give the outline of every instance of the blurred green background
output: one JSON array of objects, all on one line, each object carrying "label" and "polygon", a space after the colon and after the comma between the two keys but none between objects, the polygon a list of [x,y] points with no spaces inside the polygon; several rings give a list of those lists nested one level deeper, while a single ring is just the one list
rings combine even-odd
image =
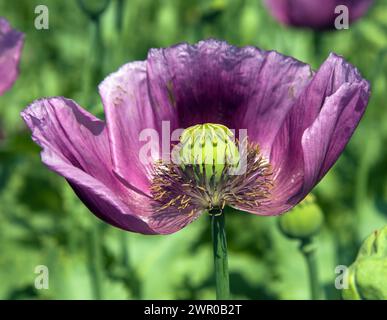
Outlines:
[{"label": "blurred green background", "polygon": [[[93,44],[95,32],[93,25],[74,0],[26,0],[10,1],[0,0],[0,14],[26,35],[21,64],[21,74],[13,88],[0,98],[0,299],[91,299],[95,298],[112,299],[214,299],[214,280],[209,218],[205,216],[176,234],[168,236],[145,236],[124,232],[100,222],[81,203],[64,180],[44,167],[39,158],[39,149],[31,140],[30,135],[19,116],[19,112],[35,99],[48,96],[65,96],[75,100],[91,112],[103,117],[101,103],[96,90],[97,83],[125,62],[145,59],[149,48],[169,46],[182,41],[194,42],[209,37],[219,38],[239,46],[254,45],[264,49],[273,49],[306,62],[317,68],[331,51],[339,53],[359,68],[364,77],[372,82],[372,98],[365,116],[350,143],[338,162],[314,191],[317,201],[325,215],[325,226],[316,239],[320,275],[327,299],[340,299],[340,292],[334,288],[335,266],[352,264],[362,239],[375,229],[387,223],[387,92],[387,2],[378,0],[365,17],[346,30],[323,34],[321,56],[316,57],[313,48],[313,33],[309,30],[285,28],[270,17],[260,0],[219,0],[215,1],[155,0],[134,0],[126,1],[112,0],[101,18],[101,43]],[[258,217],[246,214],[228,215],[227,226],[232,297],[244,299],[308,299],[309,291],[305,262],[298,249],[298,243],[284,237],[278,230],[276,217]],[[35,6],[45,4],[49,10],[49,30],[34,29]],[[36,265],[46,265],[49,269],[49,290],[37,290],[34,285]],[[103,1],[91,1],[96,6]],[[117,22],[122,17],[122,26]]]}]

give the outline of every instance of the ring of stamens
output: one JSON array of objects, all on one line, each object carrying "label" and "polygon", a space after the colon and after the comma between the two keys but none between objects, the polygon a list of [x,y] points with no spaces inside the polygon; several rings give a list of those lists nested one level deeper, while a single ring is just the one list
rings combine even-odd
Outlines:
[{"label": "ring of stamens", "polygon": [[239,174],[232,174],[235,169],[235,164],[231,164],[226,161],[219,178],[216,171],[214,162],[212,166],[212,174],[207,174],[208,165],[200,164],[188,164],[183,166],[173,163],[165,163],[159,160],[154,167],[154,176],[151,188],[151,192],[155,203],[155,207],[156,215],[161,215],[174,209],[181,214],[187,214],[192,216],[195,212],[202,211],[207,211],[211,214],[220,214],[226,205],[233,207],[242,206],[246,208],[255,208],[261,206],[264,202],[268,200],[272,186],[272,172],[271,167],[267,160],[261,155],[259,145],[250,143],[246,139],[245,144],[246,145],[241,154],[241,161],[245,158],[245,169]]}]

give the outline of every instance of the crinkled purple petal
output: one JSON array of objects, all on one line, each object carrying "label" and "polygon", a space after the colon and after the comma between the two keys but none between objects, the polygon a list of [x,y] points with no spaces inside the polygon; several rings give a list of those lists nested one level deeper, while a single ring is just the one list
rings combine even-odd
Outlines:
[{"label": "crinkled purple petal", "polygon": [[146,224],[147,206],[150,207],[151,199],[126,188],[113,175],[109,143],[105,124],[81,108],[73,101],[59,97],[40,100],[35,102],[22,112],[22,116],[32,133],[33,140],[43,148],[42,155],[42,161],[52,170],[65,177],[81,199],[94,214],[113,225],[131,231],[150,234],[157,233]]},{"label": "crinkled purple petal", "polygon": [[224,42],[213,40],[205,40],[196,45],[182,44],[164,49],[152,49],[147,58],[150,95],[152,103],[156,108],[173,109],[178,116],[178,127],[185,128],[198,123],[210,122],[223,124],[234,130],[249,128],[249,136],[262,142],[261,149],[268,151],[281,123],[294,101],[303,90],[310,80],[312,73],[309,66],[289,57],[284,56],[272,51],[262,51],[254,47],[237,48]]},{"label": "crinkled purple petal", "polygon": [[78,196],[93,213],[103,220],[121,229],[146,234],[169,234],[179,230],[199,216],[201,212],[195,212],[190,216],[186,215],[176,216],[176,211],[171,211],[167,216],[159,217],[155,214],[155,202],[143,192],[137,192],[132,187],[122,183],[113,170],[112,156],[110,151],[109,138],[105,123],[87,112],[71,100],[58,97],[36,101],[23,111],[21,115],[32,132],[33,140],[43,148],[42,155],[42,160],[50,169],[64,177],[69,183]]},{"label": "crinkled purple petal", "polygon": [[[133,62],[125,65],[105,79],[101,84],[99,88],[105,111],[107,126],[107,130],[110,142],[114,170],[117,175],[129,185],[148,194],[151,181],[152,168],[153,162],[146,163],[140,157],[139,151],[147,141],[140,141],[140,133],[144,130],[154,130],[161,140],[161,126],[163,120],[168,120],[174,123],[176,119],[173,109],[166,106],[151,104],[148,92],[148,83],[145,62]],[[146,131],[143,137],[147,136]]]},{"label": "crinkled purple petal", "polygon": [[336,161],[351,137],[363,114],[369,98],[369,85],[365,81],[352,84],[345,84],[332,96],[327,98],[319,115],[311,127],[305,130],[302,138],[302,142],[304,158],[304,180],[302,198],[306,195],[327,172]]},{"label": "crinkled purple petal", "polygon": [[312,79],[313,73],[309,65],[304,64],[290,57],[284,56],[276,52],[266,52],[264,61],[258,70],[253,69],[254,59],[246,64],[246,70],[250,70],[251,74],[250,85],[253,88],[246,104],[238,113],[234,115],[236,129],[247,129],[247,133],[250,141],[259,141],[260,150],[264,156],[269,157],[272,144],[284,120],[290,109]]},{"label": "crinkled purple petal", "polygon": [[266,5],[273,16],[282,23],[293,26],[300,27],[308,27],[314,29],[334,29],[336,25],[334,25],[336,17],[341,13],[335,13],[335,9],[337,6],[344,5],[348,8],[349,17],[349,21],[353,22],[363,16],[367,11],[373,2],[373,0],[292,0],[265,0]]},{"label": "crinkled purple petal", "polygon": [[334,163],[348,142],[362,115],[367,105],[370,93],[368,84],[360,75],[356,69],[341,57],[331,54],[315,75],[310,83],[290,110],[281,128],[274,141],[271,151],[270,162],[273,168],[274,176],[274,185],[269,203],[253,212],[260,214],[279,214],[290,209],[301,200],[320,180]]},{"label": "crinkled purple petal", "polygon": [[10,24],[5,19],[0,17],[0,95],[1,95],[12,86],[17,77],[18,77],[19,71],[18,67],[22,50],[24,37],[23,33],[17,31],[11,28]]}]

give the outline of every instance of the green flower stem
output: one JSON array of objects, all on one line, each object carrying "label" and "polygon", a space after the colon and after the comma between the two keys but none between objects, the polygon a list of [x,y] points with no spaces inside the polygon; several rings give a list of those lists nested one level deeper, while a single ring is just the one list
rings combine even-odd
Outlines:
[{"label": "green flower stem", "polygon": [[318,267],[316,257],[316,252],[315,254],[316,249],[311,238],[308,238],[301,241],[300,250],[304,256],[306,261],[309,275],[310,288],[311,298],[313,300],[317,300],[321,299],[321,289],[318,274]]},{"label": "green flower stem", "polygon": [[320,64],[322,56],[322,52],[323,36],[324,35],[323,32],[319,31],[313,31],[313,44],[314,54],[317,60],[316,64]]},{"label": "green flower stem", "polygon": [[106,0],[100,4],[99,8],[89,7],[90,3],[86,4],[85,0],[78,0],[77,2],[79,7],[86,17],[88,18],[90,26],[90,51],[88,55],[88,58],[85,64],[84,91],[85,99],[84,103],[87,105],[94,105],[96,97],[93,93],[96,87],[102,79],[104,59],[104,46],[101,27],[101,20],[102,16],[110,4],[110,0]]},{"label": "green flower stem", "polygon": [[225,214],[221,212],[212,213],[211,220],[211,224],[213,244],[214,264],[215,271],[216,289],[216,296],[217,300],[225,300],[230,299],[229,277],[228,266],[227,247],[225,227]]},{"label": "green flower stem", "polygon": [[101,230],[102,226],[100,222],[95,222],[91,231],[90,242],[90,248],[89,252],[90,258],[90,270],[92,281],[93,290],[95,299],[99,300],[104,298],[103,291],[103,264],[102,251]]},{"label": "green flower stem", "polygon": [[120,235],[122,263],[124,270],[124,276],[123,281],[128,289],[132,293],[132,297],[137,300],[140,300],[142,297],[141,287],[141,283],[139,275],[137,271],[133,266],[129,255],[130,253],[130,249],[128,245],[128,241],[129,239],[127,233],[123,231],[120,231]]},{"label": "green flower stem", "polygon": [[90,48],[89,57],[85,65],[86,70],[85,72],[84,85],[85,103],[88,105],[94,105],[95,101],[95,97],[93,93],[97,84],[101,81],[102,75],[103,58],[104,54],[104,50],[101,32],[101,25],[100,20],[101,19],[97,18],[90,21]]},{"label": "green flower stem", "polygon": [[122,32],[123,26],[124,5],[124,0],[116,0],[116,7],[115,9],[116,17],[115,21],[116,25],[116,30],[120,33]]}]

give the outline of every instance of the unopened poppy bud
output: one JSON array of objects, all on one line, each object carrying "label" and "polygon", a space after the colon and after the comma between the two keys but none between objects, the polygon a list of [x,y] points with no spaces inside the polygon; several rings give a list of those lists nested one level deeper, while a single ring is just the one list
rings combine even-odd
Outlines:
[{"label": "unopened poppy bud", "polygon": [[347,273],[348,288],[342,291],[343,298],[347,300],[387,300],[387,225],[383,228],[376,231],[365,240],[360,249],[357,257],[355,261],[350,267]]},{"label": "unopened poppy bud", "polygon": [[207,123],[193,126],[186,129],[181,135],[179,152],[181,165],[199,165],[200,172],[205,172],[206,177],[209,179],[213,176],[218,180],[226,166],[231,167],[237,166],[240,158],[238,149],[235,143],[234,135],[227,127],[217,124]]},{"label": "unopened poppy bud", "polygon": [[318,233],[323,223],[324,218],[322,211],[315,201],[314,197],[310,194],[307,198],[291,211],[279,217],[279,225],[280,229],[287,237],[297,239],[304,239],[309,238]]}]

